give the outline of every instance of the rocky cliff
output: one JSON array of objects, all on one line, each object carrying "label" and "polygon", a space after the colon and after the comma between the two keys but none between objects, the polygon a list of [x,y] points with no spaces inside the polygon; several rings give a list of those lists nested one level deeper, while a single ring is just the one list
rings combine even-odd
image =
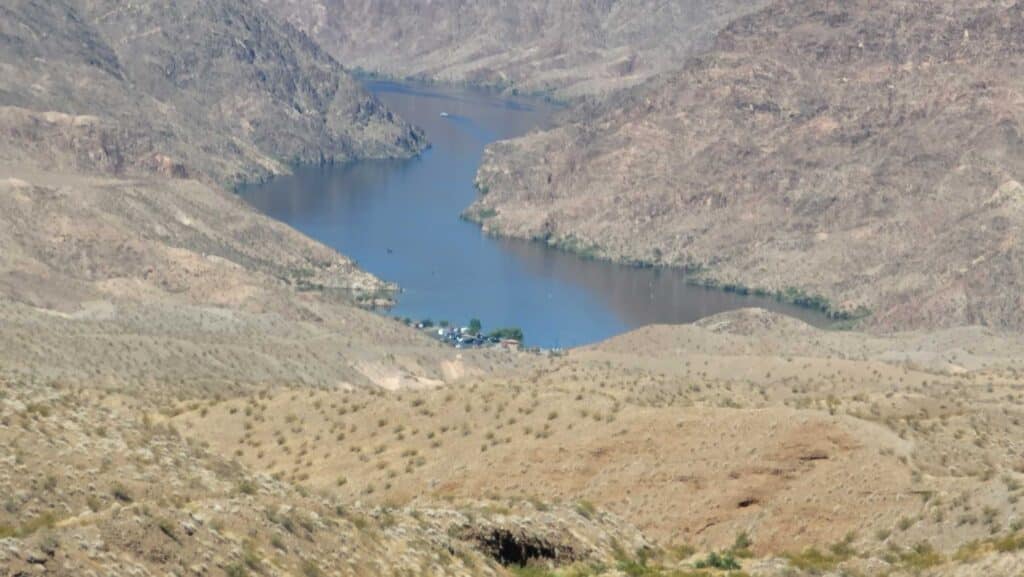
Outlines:
[{"label": "rocky cliff", "polygon": [[[291,162],[346,161],[354,158],[414,155],[425,145],[423,136],[362,90],[339,64],[291,26],[273,19],[259,4],[242,0],[128,3],[102,0],[16,0],[0,5],[0,261],[1,348],[13,352],[8,361],[32,371],[55,368],[54,357],[70,359],[65,368],[94,366],[120,380],[143,374],[161,380],[181,369],[195,377],[204,363],[147,354],[122,356],[109,342],[87,354],[81,352],[102,340],[99,334],[145,346],[155,334],[191,346],[203,341],[201,357],[210,358],[212,338],[224,343],[226,354],[262,355],[260,339],[249,339],[239,327],[266,313],[277,319],[260,334],[294,335],[295,322],[320,322],[335,336],[341,327],[359,325],[357,341],[389,328],[349,305],[385,298],[390,288],[338,253],[256,213],[230,192],[229,184],[283,172]],[[339,359],[315,378],[333,382],[352,377],[349,360]],[[87,323],[92,336],[78,344],[53,345]],[[149,368],[135,372],[119,363],[144,357]],[[212,307],[227,325],[189,320],[207,315]],[[277,376],[289,381],[304,369],[296,366]],[[263,367],[273,373],[281,367],[275,359]],[[406,338],[391,334],[393,344]]]},{"label": "rocky cliff", "polygon": [[875,326],[896,327],[970,324],[1024,326],[1020,235],[1024,221],[1024,150],[1021,57],[1024,46],[1024,3],[953,0],[932,3],[855,1],[781,0],[755,14],[736,20],[717,35],[712,49],[676,71],[601,104],[580,109],[563,127],[491,147],[477,179],[486,196],[468,212],[491,233],[545,239],[551,243],[608,259],[698,268],[704,281],[740,290],[758,289],[853,316],[868,311]]},{"label": "rocky cliff", "polygon": [[29,162],[51,169],[98,171],[119,174],[134,170],[226,182],[262,177],[285,169],[288,162],[330,161],[415,154],[424,145],[421,133],[399,120],[364,92],[341,66],[298,31],[271,18],[259,4],[237,0],[126,3],[101,0],[16,1],[1,7],[0,38],[0,124],[4,125],[0,158],[22,164]]}]

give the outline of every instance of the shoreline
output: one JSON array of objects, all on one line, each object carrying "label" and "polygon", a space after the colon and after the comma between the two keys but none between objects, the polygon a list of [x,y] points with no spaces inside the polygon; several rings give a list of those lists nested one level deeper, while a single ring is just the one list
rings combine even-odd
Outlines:
[{"label": "shoreline", "polygon": [[[711,275],[710,270],[700,265],[679,265],[661,264],[639,259],[615,258],[603,255],[598,245],[582,245],[578,241],[566,239],[553,242],[551,238],[535,236],[529,237],[505,234],[499,230],[485,227],[485,221],[498,213],[493,209],[486,209],[482,212],[474,211],[472,205],[459,214],[461,219],[477,225],[483,235],[493,238],[535,243],[584,259],[640,269],[650,269],[682,273],[690,286],[719,291],[724,293],[773,299],[777,302],[794,306],[825,315],[831,322],[824,327],[829,330],[853,330],[862,326],[862,321],[871,317],[874,311],[864,308],[848,311],[837,309],[827,297],[807,292],[798,287],[786,287],[774,289],[724,281]],[[478,187],[478,195],[483,196],[487,194]]]}]

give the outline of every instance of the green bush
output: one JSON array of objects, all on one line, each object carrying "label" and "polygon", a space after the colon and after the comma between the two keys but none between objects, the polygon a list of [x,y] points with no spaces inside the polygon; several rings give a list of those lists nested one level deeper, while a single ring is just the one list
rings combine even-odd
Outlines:
[{"label": "green bush", "polygon": [[521,342],[524,340],[524,335],[522,330],[517,327],[509,327],[507,328],[501,328],[491,332],[488,336],[494,338],[515,340]]},{"label": "green bush", "polygon": [[246,495],[254,495],[257,491],[257,487],[255,483],[250,480],[246,479],[239,482],[237,489],[239,493]]},{"label": "green bush", "polygon": [[711,552],[707,558],[696,563],[695,567],[699,569],[709,568],[723,570],[737,570],[741,569],[741,565],[735,558],[733,554],[728,552],[720,554],[716,552]]}]

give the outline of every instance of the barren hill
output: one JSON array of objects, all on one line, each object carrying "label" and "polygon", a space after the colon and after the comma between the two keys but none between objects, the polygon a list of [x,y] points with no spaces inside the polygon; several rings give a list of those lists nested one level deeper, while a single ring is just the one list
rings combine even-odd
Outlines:
[{"label": "barren hill", "polygon": [[491,147],[477,178],[486,196],[468,212],[490,233],[535,238],[610,259],[696,268],[704,280],[745,290],[780,292],[845,312],[871,311],[870,323],[886,328],[978,324],[1024,327],[1020,233],[1024,220],[1024,151],[1020,57],[1024,47],[1024,7],[1021,3],[960,0],[927,3],[905,2],[779,0],[761,11],[735,21],[718,34],[711,50],[681,68],[600,105],[584,108],[562,127]]},{"label": "barren hill", "polygon": [[[253,211],[224,187],[240,179],[260,178],[286,170],[289,162],[414,155],[425,145],[422,135],[365,93],[340,65],[291,26],[275,21],[259,4],[240,0],[124,3],[100,0],[17,1],[0,6],[0,310],[4,372],[47,373],[48,378],[69,379],[104,374],[113,381],[180,382],[192,378],[214,383],[276,379],[293,382],[366,384],[385,369],[374,366],[378,354],[354,355],[308,366],[286,351],[312,331],[325,349],[353,348],[370,341],[430,344],[413,334],[396,334],[392,327],[353,306],[388,298],[390,287],[355,267],[349,259]],[[402,369],[433,379],[441,372],[434,358]],[[353,367],[358,360],[370,368],[365,373]]]},{"label": "barren hill", "polygon": [[[346,258],[247,208],[222,185],[283,170],[289,161],[415,154],[423,137],[357,88],[331,56],[248,0],[148,2],[13,0],[0,13],[0,577],[117,575],[365,577],[427,575],[462,577],[801,577],[814,575],[1018,577],[1024,565],[1024,468],[1021,456],[1024,339],[996,328],[976,326],[886,335],[825,331],[761,310],[735,311],[686,326],[654,326],[567,353],[450,349],[416,330],[358,308],[389,297],[389,288]],[[1016,325],[1019,207],[1016,70],[1020,39],[1020,4],[813,3],[790,0],[727,27],[710,54],[611,102],[585,104],[603,116],[494,148],[480,179],[491,192],[475,213],[493,231],[532,236],[611,257],[703,266],[706,278],[814,290],[872,308],[879,323],[995,321]],[[619,4],[547,4],[567,11],[558,26],[576,50],[575,30]],[[560,71],[607,61],[611,50],[594,52]],[[665,20],[680,3],[649,4]],[[765,274],[776,258],[788,273]]]},{"label": "barren hill", "polygon": [[652,0],[577,0],[554,2],[538,1],[446,0],[427,2],[416,0],[289,0],[265,3],[307,32],[341,61],[375,72],[453,82],[469,82],[529,93],[550,91],[563,98],[600,93],[631,86],[674,66],[694,50],[705,47],[715,31],[737,15],[751,11],[764,1]]},{"label": "barren hill", "polygon": [[95,170],[120,174],[135,169],[177,177],[190,176],[228,183],[283,171],[287,162],[331,160],[415,154],[423,145],[422,136],[369,97],[335,62],[299,32],[270,18],[259,4],[238,0],[126,3],[101,0],[17,1],[3,5],[0,26],[0,122],[3,126],[2,159],[19,162],[42,162],[49,168]]},{"label": "barren hill", "polygon": [[[715,575],[692,569],[710,551],[750,549],[742,567],[751,575],[859,574],[864,575],[950,574],[964,567],[1005,567],[992,573],[1011,575],[1020,568],[1015,537],[1021,529],[1021,462],[1013,441],[1022,431],[1017,402],[1024,344],[1019,337],[976,328],[884,337],[823,331],[765,311],[749,310],[716,316],[694,325],[650,327],[554,358],[519,357],[517,369],[449,381],[444,387],[393,391],[276,389],[259,395],[241,394],[220,402],[178,403],[173,426],[222,454],[232,452],[246,468],[338,495],[342,500],[420,508],[477,500],[569,504],[582,516],[600,519],[605,512],[640,528],[663,552],[654,554],[647,575]],[[575,575],[572,568],[541,575]]]},{"label": "barren hill", "polygon": [[[215,325],[220,334],[241,321],[212,310],[179,323],[175,335],[156,325],[143,337],[117,340],[96,331],[96,318],[65,318],[62,350],[98,354],[103,347],[125,349],[120,360],[85,366],[78,376],[58,357],[47,375],[44,349],[4,349],[3,366],[23,365],[0,382],[0,486],[6,496],[0,514],[0,575],[150,572],[236,577],[240,575],[487,575],[705,577],[742,573],[760,577],[828,575],[1018,575],[1021,568],[1024,475],[1017,444],[1022,427],[1018,408],[1023,343],[1018,337],[976,328],[886,337],[818,330],[775,314],[751,310],[720,315],[690,326],[655,326],[552,358],[506,351],[473,361],[494,363],[488,374],[453,375],[392,390],[359,381],[350,386],[316,382],[312,371],[338,356],[353,360],[359,352],[318,347],[324,327],[276,326],[270,317],[243,328],[264,352],[242,356],[250,366],[232,368],[230,352],[244,347],[190,336],[188,323]],[[139,359],[162,351],[167,357],[194,355],[194,363],[211,372],[209,381],[186,374],[176,383],[153,380]],[[310,373],[310,383],[286,381],[285,372],[260,381],[278,346]],[[4,317],[26,327],[22,339],[43,348],[50,338],[30,334],[33,315],[3,310]],[[406,358],[421,358],[429,351],[414,340],[389,349]]]}]

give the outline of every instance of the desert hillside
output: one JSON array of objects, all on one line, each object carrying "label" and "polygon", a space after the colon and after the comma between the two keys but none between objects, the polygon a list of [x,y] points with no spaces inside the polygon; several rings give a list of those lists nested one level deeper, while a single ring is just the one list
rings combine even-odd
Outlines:
[{"label": "desert hillside", "polygon": [[[19,1],[2,6],[0,24],[0,195],[0,345],[4,374],[69,382],[177,384],[197,381],[213,388],[272,381],[327,386],[433,382],[457,368],[431,342],[356,307],[388,300],[393,288],[357,268],[349,259],[250,209],[225,187],[238,179],[261,178],[287,169],[289,161],[413,155],[425,145],[423,136],[363,91],[338,64],[295,29],[270,17],[259,5],[237,0],[126,3],[83,0]],[[404,345],[423,352],[404,356]]]},{"label": "desert hillside", "polygon": [[126,3],[100,0],[15,1],[0,7],[0,60],[5,72],[0,78],[0,121],[4,125],[0,158],[7,163],[39,163],[50,169],[93,170],[118,174],[138,170],[178,177],[210,178],[223,183],[262,177],[285,170],[286,163],[414,154],[422,145],[420,134],[397,119],[364,92],[335,62],[293,27],[275,22],[257,3],[236,0]]},{"label": "desert hillside", "polygon": [[1024,6],[1019,2],[956,0],[928,3],[855,1],[779,0],[757,13],[735,20],[716,36],[711,50],[675,71],[601,104],[578,109],[573,120],[553,130],[492,146],[477,179],[485,196],[469,212],[489,233],[539,239],[601,258],[694,268],[705,281],[740,290],[775,292],[854,316],[871,313],[867,322],[876,327],[899,328],[981,324],[1019,328],[1024,325],[1020,244],[1024,197],[1020,55],[1024,47]]},{"label": "desert hillside", "polygon": [[1020,530],[1020,457],[1013,442],[1021,428],[1016,402],[1024,343],[1017,337],[974,328],[888,337],[821,331],[779,315],[750,310],[716,316],[691,326],[654,326],[558,357],[518,359],[518,368],[449,382],[445,387],[385,392],[362,389],[309,392],[296,388],[237,395],[217,402],[179,403],[172,410],[174,427],[220,454],[232,453],[248,469],[339,496],[343,501],[412,508],[433,508],[463,502],[562,504],[584,517],[602,519],[609,514],[639,528],[662,552],[650,552],[651,576],[691,569],[712,550],[740,555],[743,569],[754,575],[804,575],[800,570],[867,575],[949,574],[969,562],[979,569],[1018,549],[1005,540]]},{"label": "desert hillside", "polygon": [[[370,506],[344,500],[328,491],[316,491],[251,470],[190,440],[159,412],[174,396],[149,387],[107,392],[92,386],[44,385],[4,380],[0,389],[1,487],[5,495],[0,515],[0,575],[11,577],[40,574],[74,577],[90,575],[297,576],[446,575],[457,577],[508,575],[498,560],[499,544],[507,542],[547,548],[582,562],[612,564],[619,547],[643,548],[649,545],[639,533],[611,515],[584,519],[567,506],[539,507],[528,502],[503,505],[501,510],[486,501],[436,509]],[[182,386],[174,395],[193,396],[197,390]]]},{"label": "desert hillside", "polygon": [[448,0],[425,2],[417,0],[290,0],[265,4],[304,30],[341,61],[371,72],[449,82],[481,84],[524,93],[543,93],[565,98],[602,94],[635,85],[656,74],[674,68],[692,52],[705,47],[717,29],[739,14],[750,12],[764,1],[652,0],[575,0],[558,2],[487,0]]},{"label": "desert hillside", "polygon": [[1019,390],[1024,344],[1019,337],[976,328],[882,337],[823,331],[761,310],[724,314],[689,326],[655,326],[553,358],[505,351],[473,361],[493,364],[488,374],[468,372],[392,389],[361,382],[346,386],[258,380],[240,370],[235,384],[187,378],[171,386],[148,382],[130,370],[75,379],[24,371],[5,377],[0,392],[1,486],[7,496],[0,514],[0,574],[11,577],[41,570],[54,575],[112,574],[275,575],[630,576],[669,577],[859,575],[917,576],[1018,575],[1022,564],[1021,486]]},{"label": "desert hillside", "polygon": [[[780,0],[751,16],[753,4],[696,2],[463,3],[345,2],[266,5],[258,0],[12,0],[0,11],[0,576],[353,577],[971,577],[1018,577],[1024,570],[1024,464],[1021,455],[1024,345],[1019,329],[1020,99],[1021,4],[955,0],[930,4]],[[890,333],[822,330],[765,310],[739,310],[682,326],[651,326],[573,351],[452,348],[403,323],[364,309],[390,300],[394,290],[341,254],[251,210],[230,191],[231,183],[285,172],[291,162],[414,156],[426,146],[423,135],[362,90],[333,57],[351,49],[354,66],[574,94],[637,85],[606,100],[581,102],[563,127],[493,147],[478,178],[487,195],[471,212],[490,232],[535,237],[596,256],[699,268],[704,280],[806,297],[820,293],[839,311],[870,310],[874,326],[930,327]],[[709,52],[669,75],[652,76],[723,28]],[[278,8],[327,45],[321,48],[269,8]]]}]

